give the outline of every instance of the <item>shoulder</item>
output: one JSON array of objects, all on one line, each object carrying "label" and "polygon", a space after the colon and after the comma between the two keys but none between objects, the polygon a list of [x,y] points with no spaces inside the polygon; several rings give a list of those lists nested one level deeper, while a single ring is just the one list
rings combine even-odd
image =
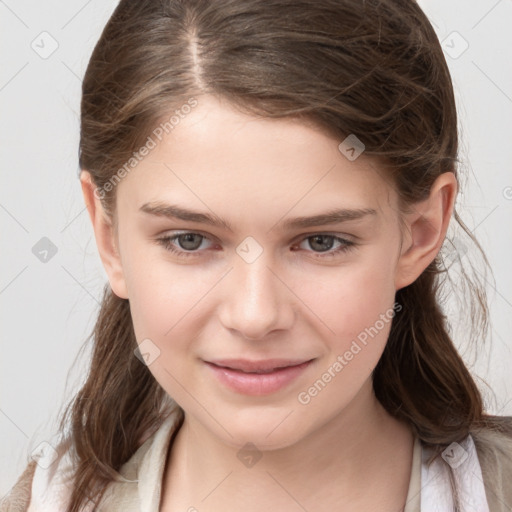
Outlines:
[{"label": "shoulder", "polygon": [[162,422],[158,429],[149,436],[134,454],[119,470],[119,479],[110,483],[100,503],[101,509],[111,512],[129,512],[143,510],[157,510],[159,504],[162,479],[169,447],[172,440],[181,425],[180,414],[172,414]]},{"label": "shoulder", "polygon": [[55,444],[55,449],[50,443],[46,443],[43,449],[39,450],[29,463],[25,470],[9,493],[0,504],[0,512],[30,512],[42,510],[64,510],[70,492],[73,473],[73,460],[70,453],[70,443],[69,438]]},{"label": "shoulder", "polygon": [[[72,492],[75,463],[71,441],[68,439],[57,446],[58,458],[54,458],[53,453],[44,453],[36,460],[31,461],[10,491],[0,502],[0,512],[31,512],[35,510],[65,510]],[[165,461],[166,448],[173,434],[180,426],[179,415],[173,414],[163,421],[155,431],[147,433],[141,444],[132,456],[118,471],[117,478],[108,485],[101,504],[106,506],[99,510],[128,512],[139,509],[139,484],[142,480],[146,484],[157,484]],[[85,506],[84,512],[89,510],[92,505]]]},{"label": "shoulder", "polygon": [[[0,502],[0,512],[29,512],[43,510],[65,510],[68,506],[73,484],[73,462],[69,448],[63,454],[50,472],[47,464],[38,464],[42,461],[32,460],[28,465],[8,494]],[[133,502],[135,498],[133,491],[137,488],[132,485],[138,481],[141,462],[152,445],[154,436],[150,436],[130,459],[121,468],[115,488],[118,492],[118,497],[122,497],[121,504],[127,504],[126,500]],[[86,505],[85,510],[89,510]]]},{"label": "shoulder", "polygon": [[471,435],[474,441],[481,463],[484,463],[487,469],[491,469],[494,466],[499,467],[501,471],[512,470],[512,416],[504,417],[492,416],[492,427],[482,428],[472,431]]},{"label": "shoulder", "polygon": [[31,492],[33,476],[36,468],[36,461],[31,461],[8,494],[0,501],[0,512],[24,512],[28,509],[31,498]]},{"label": "shoulder", "polygon": [[511,510],[512,504],[512,417],[506,417],[492,416],[492,427],[483,428],[470,432],[476,448],[480,464],[489,506],[491,512],[503,512]]}]

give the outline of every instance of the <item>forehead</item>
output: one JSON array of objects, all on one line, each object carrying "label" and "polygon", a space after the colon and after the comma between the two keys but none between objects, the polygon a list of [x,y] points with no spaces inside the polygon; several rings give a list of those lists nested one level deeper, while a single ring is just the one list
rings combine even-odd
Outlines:
[{"label": "forehead", "polygon": [[231,217],[243,216],[249,213],[282,217],[287,210],[293,209],[296,215],[313,213],[319,206],[351,208],[393,208],[395,202],[394,191],[377,162],[363,154],[352,162],[339,150],[340,141],[310,124],[287,118],[262,118],[239,112],[229,103],[210,96],[200,96],[196,107],[158,140],[155,135],[153,148],[120,183],[117,191],[119,204],[137,208],[151,201],[183,202],[203,210],[207,206],[217,211],[232,212]]}]

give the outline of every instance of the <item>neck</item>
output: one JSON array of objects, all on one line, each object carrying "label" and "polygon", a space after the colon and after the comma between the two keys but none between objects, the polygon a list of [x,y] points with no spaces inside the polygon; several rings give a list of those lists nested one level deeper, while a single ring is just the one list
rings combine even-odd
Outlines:
[{"label": "neck", "polygon": [[[233,503],[233,492],[244,488],[244,497],[240,504],[243,510],[251,510],[246,503],[252,503],[255,510],[262,510],[263,502],[275,505],[277,499],[284,499],[284,504],[292,498],[300,504],[305,502],[303,496],[312,496],[306,489],[314,489],[316,496],[327,496],[334,500],[333,491],[346,503],[351,501],[355,503],[369,482],[381,482],[376,494],[389,492],[390,478],[381,478],[382,474],[393,475],[397,481],[393,492],[406,496],[409,482],[413,443],[413,435],[409,427],[389,415],[375,397],[370,380],[351,403],[337,416],[293,445],[260,453],[261,457],[252,467],[245,467],[237,456],[240,449],[226,444],[196,421],[186,416],[170,450],[164,482],[164,488],[170,496],[163,497],[178,505],[178,496],[183,496],[183,504],[195,503],[200,511],[202,502]],[[318,498],[313,498],[313,509],[318,509]],[[289,502],[282,510],[294,509]],[[218,510],[214,507],[205,509]]]}]

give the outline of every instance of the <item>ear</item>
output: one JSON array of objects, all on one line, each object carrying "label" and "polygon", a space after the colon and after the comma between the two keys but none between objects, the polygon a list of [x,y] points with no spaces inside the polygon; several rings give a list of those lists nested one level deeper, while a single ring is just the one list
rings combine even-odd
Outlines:
[{"label": "ear", "polygon": [[457,190],[457,181],[455,175],[451,172],[445,172],[438,177],[433,184],[428,198],[412,205],[412,211],[405,215],[405,223],[406,233],[404,233],[402,251],[398,261],[395,276],[395,288],[398,290],[414,282],[436,257],[443,243],[453,211]]},{"label": "ear", "polygon": [[91,220],[100,257],[109,279],[110,285],[114,293],[121,298],[127,299],[128,297],[126,284],[123,273],[120,255],[117,246],[115,231],[110,218],[106,214],[100,199],[101,196],[97,188],[92,181],[89,171],[82,170],[80,176],[80,180],[85,203]]}]

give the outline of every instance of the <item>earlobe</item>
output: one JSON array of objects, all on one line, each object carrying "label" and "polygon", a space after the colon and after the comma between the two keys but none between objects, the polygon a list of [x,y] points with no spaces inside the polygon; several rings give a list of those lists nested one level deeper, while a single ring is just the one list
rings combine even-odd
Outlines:
[{"label": "earlobe", "polygon": [[414,282],[436,257],[444,241],[450,220],[453,212],[457,190],[457,181],[455,175],[451,172],[447,172],[440,175],[433,184],[428,198],[423,201],[411,205],[412,211],[405,216],[405,222],[408,233],[408,241],[403,247],[397,265],[395,277],[395,289],[398,290]]},{"label": "earlobe", "polygon": [[105,212],[99,196],[96,192],[96,186],[92,181],[89,171],[81,170],[80,179],[84,201],[86,205],[93,228],[100,257],[108,277],[113,292],[120,298],[128,299],[126,283],[124,278],[121,260],[119,251],[117,247],[114,231],[111,220]]}]

